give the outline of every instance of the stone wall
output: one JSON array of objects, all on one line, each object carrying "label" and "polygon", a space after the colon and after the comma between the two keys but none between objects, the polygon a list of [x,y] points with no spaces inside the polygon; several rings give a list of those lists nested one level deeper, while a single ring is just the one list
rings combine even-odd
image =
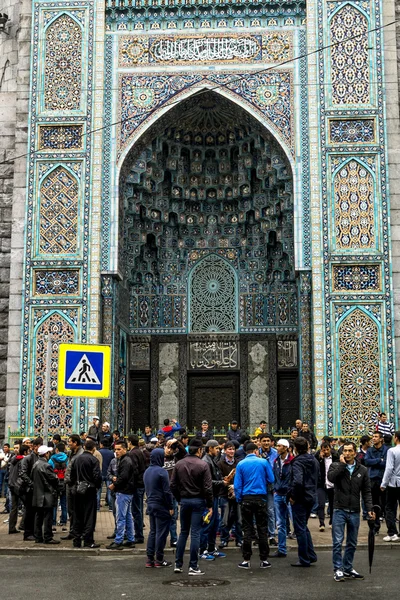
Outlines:
[{"label": "stone wall", "polygon": [[17,421],[20,364],[22,277],[22,273],[26,180],[28,116],[31,22],[31,0],[2,0],[1,10],[9,16],[9,25],[4,33],[0,33],[0,227],[0,441],[3,437],[6,424]]}]

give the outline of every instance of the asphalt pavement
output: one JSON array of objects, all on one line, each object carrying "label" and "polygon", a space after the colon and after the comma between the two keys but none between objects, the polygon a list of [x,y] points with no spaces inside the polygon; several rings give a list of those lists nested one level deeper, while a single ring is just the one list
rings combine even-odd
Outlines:
[{"label": "asphalt pavement", "polygon": [[[290,563],[296,560],[296,552],[289,552],[288,559],[271,559],[272,568],[260,570],[258,556],[254,555],[251,570],[245,571],[238,568],[240,553],[229,553],[227,557],[210,562],[200,560],[200,565],[206,575],[188,578],[186,553],[183,574],[174,574],[172,568],[156,569],[145,569],[145,556],[131,554],[107,553],[92,555],[79,550],[73,557],[53,551],[45,554],[27,553],[1,556],[1,600],[24,600],[28,598],[39,598],[43,600],[53,600],[58,597],[85,600],[89,598],[112,598],[116,600],[136,600],[140,598],[166,598],[200,600],[204,598],[238,600],[262,598],[281,600],[329,600],[344,597],[349,600],[372,596],[398,597],[400,546],[376,548],[372,575],[368,571],[368,555],[365,549],[357,550],[354,567],[366,577],[361,581],[334,582],[330,550],[318,551],[318,563],[307,569],[291,568]],[[174,559],[169,553],[167,559]]]}]

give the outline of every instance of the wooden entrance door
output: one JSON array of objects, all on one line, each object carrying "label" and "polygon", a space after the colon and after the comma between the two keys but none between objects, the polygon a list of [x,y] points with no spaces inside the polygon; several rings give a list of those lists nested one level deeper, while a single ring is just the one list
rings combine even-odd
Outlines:
[{"label": "wooden entrance door", "polygon": [[235,419],[240,422],[239,403],[240,394],[239,389],[239,374],[235,373],[231,374],[201,374],[197,373],[188,375],[188,424],[189,428],[193,428],[200,429],[202,420],[208,420],[210,428],[215,428],[218,430],[222,427],[227,428],[228,424]]},{"label": "wooden entrance door", "polygon": [[299,418],[299,380],[297,371],[286,371],[282,372],[278,372],[278,427],[285,430],[292,426],[294,426],[295,420]]},{"label": "wooden entrance door", "polygon": [[[138,374],[131,371],[129,390],[129,430],[132,431],[144,431],[145,425],[151,425],[150,420],[150,376],[147,374]],[[158,424],[153,424],[154,426]]]}]

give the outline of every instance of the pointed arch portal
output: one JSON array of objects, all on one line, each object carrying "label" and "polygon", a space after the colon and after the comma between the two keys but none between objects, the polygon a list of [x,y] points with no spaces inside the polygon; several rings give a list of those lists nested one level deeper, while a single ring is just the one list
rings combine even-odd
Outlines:
[{"label": "pointed arch portal", "polygon": [[[119,270],[122,276],[121,288],[129,302],[130,355],[131,373],[137,371],[143,378],[148,371],[148,412],[142,410],[147,399],[141,398],[139,411],[137,376],[133,375],[130,387],[137,399],[131,398],[128,419],[129,426],[136,429],[147,421],[157,422],[172,410],[186,423],[195,412],[191,404],[207,401],[204,410],[209,412],[218,427],[240,416],[243,424],[252,424],[267,416],[273,425],[287,427],[299,411],[298,358],[298,285],[295,268],[293,173],[285,152],[265,127],[237,104],[214,92],[210,91],[184,99],[151,126],[128,153],[121,168],[119,184]],[[230,402],[230,391],[222,391],[220,373],[231,369],[237,379],[227,385],[240,400]],[[219,389],[219,399],[229,396],[228,401],[218,402],[209,391],[208,372],[213,372],[213,389]],[[201,371],[205,387],[193,385],[194,372],[187,380],[187,370]],[[142,350],[136,344],[149,345],[148,358],[131,358]],[[286,399],[285,412],[279,413],[278,395]],[[295,361],[278,360],[284,355],[295,357]],[[251,353],[253,340],[259,344],[258,350]]]}]

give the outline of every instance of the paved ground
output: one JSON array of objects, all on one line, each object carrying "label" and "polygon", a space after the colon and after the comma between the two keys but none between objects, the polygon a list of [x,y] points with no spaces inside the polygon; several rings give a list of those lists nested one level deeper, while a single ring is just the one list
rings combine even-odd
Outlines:
[{"label": "paved ground", "polygon": [[[22,534],[8,535],[8,524],[4,522],[9,517],[6,515],[0,515],[0,553],[2,554],[8,549],[20,550],[31,549],[36,551],[40,549],[49,550],[49,546],[23,541]],[[95,538],[97,542],[103,544],[103,552],[105,545],[111,542],[105,538],[113,532],[114,526],[114,522],[112,514],[106,507],[102,507],[98,514]],[[318,519],[310,519],[309,524],[315,546],[322,548],[331,548],[331,530],[327,527],[324,533],[320,533],[318,529],[319,523]],[[368,527],[366,522],[362,522],[360,528],[359,545],[367,545]],[[376,539],[376,545],[392,546],[381,539],[388,533],[384,522],[381,528],[381,533]],[[72,549],[72,542],[68,541],[63,541],[60,545],[54,548],[58,550],[63,550]],[[61,527],[57,527],[57,531],[54,535],[56,540],[61,538],[59,537],[66,534],[61,531]],[[288,540],[288,546],[294,549],[297,547],[295,540]],[[234,544],[230,544],[229,550],[235,554],[239,552],[234,546]],[[138,545],[135,552],[143,552],[146,545]],[[1,500],[0,508],[4,507]],[[148,522],[145,532],[148,531]],[[124,550],[125,554],[129,550]]]},{"label": "paved ground", "polygon": [[[58,597],[86,600],[90,598],[112,598],[116,600],[134,600],[144,598],[174,597],[174,600],[203,600],[207,598],[238,600],[261,598],[271,598],[275,600],[317,600],[344,597],[348,600],[358,600],[365,597],[398,597],[398,568],[400,555],[399,548],[379,547],[376,552],[372,574],[368,573],[366,549],[357,551],[355,567],[366,576],[364,581],[346,581],[340,584],[333,581],[331,561],[331,553],[327,550],[319,551],[317,564],[308,569],[294,569],[290,567],[288,560],[276,559],[270,569],[260,571],[257,560],[253,561],[253,568],[249,571],[238,570],[236,553],[229,553],[227,558],[201,564],[206,575],[197,578],[174,574],[172,569],[144,569],[144,556],[126,554],[117,556],[110,553],[90,555],[78,550],[79,555],[67,556],[51,551],[45,556],[35,553],[24,555],[2,555],[1,560],[1,580],[2,598],[9,600],[24,600],[28,598],[39,598],[43,600],[53,600]],[[220,587],[202,588],[187,588],[177,584],[199,584],[213,579],[222,579],[228,583]]]}]

